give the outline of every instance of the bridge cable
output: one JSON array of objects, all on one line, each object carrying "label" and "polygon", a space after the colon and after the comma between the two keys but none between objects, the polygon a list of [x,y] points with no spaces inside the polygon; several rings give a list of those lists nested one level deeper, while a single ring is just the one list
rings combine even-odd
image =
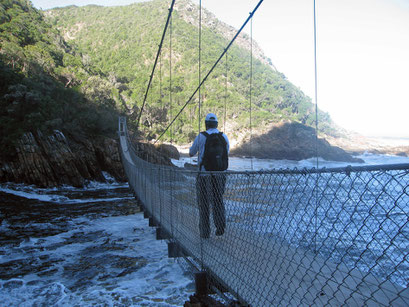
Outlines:
[{"label": "bridge cable", "polygon": [[[203,1],[199,0],[199,31],[198,35],[199,35],[198,53],[199,61],[198,66],[199,72],[198,70],[199,92],[199,97],[198,104],[199,102],[198,113],[199,111],[198,118],[198,127],[199,133],[198,137],[200,137],[201,124],[201,88],[200,84],[201,78],[201,41],[202,19],[202,2]],[[200,249],[201,257],[200,262],[201,270],[203,273],[204,269],[204,260],[203,262],[204,257],[203,248],[204,241],[201,237],[200,242]],[[200,146],[198,146],[198,171],[200,172],[201,168],[200,157],[201,153]],[[201,196],[200,194],[204,192],[203,191],[199,191],[199,195],[198,194],[199,200],[199,206],[200,204],[200,200]],[[199,184],[199,189],[201,188]]]},{"label": "bridge cable", "polygon": [[200,83],[199,87],[195,90],[188,100],[180,110],[178,113],[162,134],[158,137],[154,143],[155,144],[157,143],[166,132],[169,128],[183,111],[187,105],[191,102],[193,98],[200,88],[202,86],[214,69],[218,64],[238,36],[259,7],[264,0],[260,0],[254,9],[241,27],[237,32],[233,38],[224,50],[220,56],[206,75]]},{"label": "bridge cable", "polygon": [[[172,37],[173,23],[173,19],[172,16],[170,20],[169,33],[169,99],[168,110],[169,114],[168,117],[168,121],[171,119],[172,115]],[[174,205],[173,206],[174,195],[173,184],[171,184],[170,197],[171,218],[172,218],[174,214],[174,209],[173,211]],[[174,237],[174,224],[172,221],[171,226],[171,233],[173,239]],[[170,131],[170,140],[172,144],[172,131]],[[171,182],[175,182],[174,181],[172,177],[174,174],[172,171],[171,175]]]},{"label": "bridge cable", "polygon": [[226,60],[226,66],[225,64],[226,70],[225,87],[225,91],[224,108],[224,127],[223,129],[225,134],[226,132],[226,127],[227,109],[227,98],[228,92],[227,88],[228,84],[228,54],[227,51],[225,56]]},{"label": "bridge cable", "polygon": [[[199,3],[199,31],[198,58],[198,77],[199,91],[198,96],[199,94],[198,105],[198,133],[200,136],[201,128],[201,47],[202,17],[202,1],[200,0]],[[200,171],[200,158],[201,150],[200,146],[198,146],[198,171]]]},{"label": "bridge cable", "polygon": [[[252,126],[252,101],[253,79],[253,19],[252,17],[250,24],[250,45],[251,43],[250,50],[250,73],[249,102],[249,115],[250,137],[250,155],[251,171],[255,170],[254,169],[253,164],[253,147]],[[255,179],[254,175],[250,175],[249,179],[250,191],[254,189],[254,183]],[[254,204],[254,193],[250,193],[251,198],[250,201],[251,204]],[[251,220],[251,227],[254,227],[253,222],[253,220]]]},{"label": "bridge cable", "polygon": [[[172,24],[173,19],[171,18],[170,22],[169,41],[169,109],[169,121],[172,117]],[[173,139],[172,128],[170,131],[170,141],[172,144]]]},{"label": "bridge cable", "polygon": [[[170,21],[169,38],[169,106],[168,104],[169,115],[168,120],[170,120],[172,116],[172,35],[173,23],[173,19],[172,17]],[[173,217],[174,212],[173,207],[174,209],[173,199],[174,201],[174,193],[173,184],[171,184],[171,195],[170,199],[171,211],[171,216]],[[171,227],[172,238],[174,238],[174,222],[173,224],[172,222]],[[172,129],[170,132],[170,141],[172,144]],[[174,182],[174,178],[171,177],[171,182]],[[174,176],[174,173],[172,171],[171,176]]]},{"label": "bridge cable", "polygon": [[[318,151],[318,105],[317,100],[318,102],[317,96],[318,92],[317,81],[318,80],[317,75],[317,42],[316,19],[316,0],[314,0],[314,6],[313,10],[314,14],[313,21],[314,19],[314,66],[315,88],[315,136],[316,162],[316,166],[317,172],[319,166]],[[318,227],[317,223],[318,223],[317,219],[318,211],[318,202],[319,172],[317,173],[315,192],[316,203],[315,210],[315,244],[314,249],[317,253],[317,235]]]},{"label": "bridge cable", "polygon": [[253,69],[253,22],[253,18],[251,18],[250,27],[250,44],[251,42],[250,51],[250,81],[249,98],[250,110],[249,114],[250,118],[249,117],[250,133],[250,147],[251,167],[252,172],[253,170],[253,149],[252,128],[252,89]]},{"label": "bridge cable", "polygon": [[164,107],[163,103],[163,99],[161,98],[163,98],[162,87],[162,52],[160,53],[160,57],[159,74],[159,85],[160,89],[159,90],[161,106],[161,112],[163,112]]},{"label": "bridge cable", "polygon": [[172,0],[167,19],[159,46],[159,47],[155,60],[148,84],[145,94],[141,109],[139,114],[138,117],[136,128],[136,130],[138,130],[142,113],[145,105],[149,90],[154,74],[155,70],[158,60],[167,29],[171,16],[172,16],[173,8],[175,1],[176,0]]},{"label": "bridge cable", "polygon": [[318,112],[317,95],[318,91],[317,86],[317,45],[316,24],[316,0],[314,0],[314,63],[315,83],[315,117],[316,143],[316,166],[318,170],[318,119]]}]

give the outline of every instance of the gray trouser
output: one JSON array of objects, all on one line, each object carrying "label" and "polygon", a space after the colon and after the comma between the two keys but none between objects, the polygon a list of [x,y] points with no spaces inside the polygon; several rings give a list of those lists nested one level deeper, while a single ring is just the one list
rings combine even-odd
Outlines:
[{"label": "gray trouser", "polygon": [[213,174],[209,175],[198,175],[196,185],[200,219],[199,221],[200,237],[209,237],[210,233],[210,223],[209,219],[210,211],[210,205],[213,204],[213,218],[215,226],[219,231],[224,231],[226,225],[225,208],[223,200],[223,195],[225,190],[226,178],[226,174]]}]

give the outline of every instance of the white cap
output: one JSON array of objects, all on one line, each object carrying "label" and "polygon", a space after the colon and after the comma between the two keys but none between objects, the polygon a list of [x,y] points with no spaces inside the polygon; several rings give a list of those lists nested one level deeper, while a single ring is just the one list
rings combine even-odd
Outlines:
[{"label": "white cap", "polygon": [[205,119],[205,121],[209,121],[218,122],[216,115],[212,113],[211,113],[207,114],[207,115]]}]

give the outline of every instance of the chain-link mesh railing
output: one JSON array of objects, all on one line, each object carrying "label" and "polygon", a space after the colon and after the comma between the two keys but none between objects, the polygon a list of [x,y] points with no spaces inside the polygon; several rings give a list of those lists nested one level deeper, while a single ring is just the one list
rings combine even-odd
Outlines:
[{"label": "chain-link mesh railing", "polygon": [[226,172],[222,174],[205,174],[178,168],[151,164],[139,158],[127,143],[126,126],[121,141],[123,163],[131,187],[145,207],[160,225],[183,250],[186,256],[241,301],[252,306],[302,306],[306,305],[359,306],[409,306],[409,164],[397,165],[327,169],[281,170],[254,172]]}]

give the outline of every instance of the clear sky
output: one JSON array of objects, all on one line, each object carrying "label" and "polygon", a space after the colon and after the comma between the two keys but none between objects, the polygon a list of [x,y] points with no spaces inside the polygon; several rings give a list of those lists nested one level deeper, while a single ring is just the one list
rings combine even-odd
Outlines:
[{"label": "clear sky", "polygon": [[[328,112],[336,123],[345,128],[371,136],[390,136],[409,137],[409,0],[316,0],[317,28],[318,107]],[[291,82],[302,89],[314,102],[313,9],[313,0],[264,0],[254,17],[253,24],[253,32],[254,38],[279,71],[283,72]],[[202,0],[202,5],[211,11],[221,20],[239,29],[259,0]],[[104,5],[124,5],[140,1],[130,0],[104,0],[100,1],[84,0],[32,0],[35,7],[45,9],[58,6],[95,4]]]}]

